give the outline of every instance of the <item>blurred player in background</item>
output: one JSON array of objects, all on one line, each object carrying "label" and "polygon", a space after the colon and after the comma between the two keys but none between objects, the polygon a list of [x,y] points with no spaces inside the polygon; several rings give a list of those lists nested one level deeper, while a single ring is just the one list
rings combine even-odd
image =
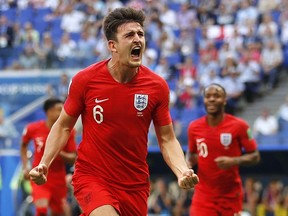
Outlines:
[{"label": "blurred player in background", "polygon": [[[36,210],[36,216],[47,216],[49,211],[54,216],[58,216],[63,215],[67,216],[71,214],[67,200],[66,168],[66,163],[73,165],[76,158],[76,152],[75,131],[72,130],[71,134],[67,141],[55,159],[50,165],[49,172],[47,175],[47,184],[40,186],[32,182],[32,194],[33,200]],[[28,154],[28,145],[32,139],[34,143],[34,151],[32,167],[38,165],[44,152],[46,140],[51,128],[59,116],[63,106],[62,100],[55,98],[49,98],[44,103],[43,108],[47,118],[46,119],[30,123],[26,126],[23,132],[21,147],[21,157],[23,168],[24,177],[29,180],[29,171],[30,171]]]},{"label": "blurred player in background", "polygon": [[163,156],[166,162],[178,178],[178,183],[181,188],[188,189],[193,188],[198,182],[198,177],[187,165],[183,151],[174,133],[169,110],[169,89],[165,80],[146,67],[142,65],[142,56],[145,49],[145,34],[143,28],[145,17],[143,11],[130,8],[118,8],[109,13],[104,20],[103,28],[112,57],[92,65],[82,70],[73,77],[65,104],[59,118],[54,125],[48,138],[44,154],[38,166],[30,171],[30,177],[36,184],[42,184],[46,182],[47,172],[54,155],[64,146],[77,119],[81,115],[83,126],[83,139],[79,146],[73,179],[74,193],[83,211],[85,216],[146,216],[148,210],[147,201],[150,189],[149,172],[148,165],[146,160],[148,152],[147,148],[149,127],[152,120],[154,123],[159,145]]},{"label": "blurred player in background", "polygon": [[198,168],[197,173],[200,180],[199,184],[195,188],[195,192],[193,196],[190,211],[190,216],[239,216],[242,209],[242,185],[239,170],[239,166],[244,165],[252,165],[258,163],[260,159],[260,155],[250,129],[247,123],[241,119],[225,113],[224,110],[226,102],[226,93],[224,88],[217,84],[211,84],[204,89],[204,102],[207,115],[190,123],[188,130],[189,145],[187,155],[188,162],[192,168],[198,163]]}]

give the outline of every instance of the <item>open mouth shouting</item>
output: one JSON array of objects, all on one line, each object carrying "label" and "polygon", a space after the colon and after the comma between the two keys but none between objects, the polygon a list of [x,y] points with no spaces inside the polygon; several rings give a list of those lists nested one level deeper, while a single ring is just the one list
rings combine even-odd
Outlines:
[{"label": "open mouth shouting", "polygon": [[139,61],[140,59],[141,51],[141,47],[139,46],[137,46],[133,48],[131,52],[131,56],[133,60]]}]

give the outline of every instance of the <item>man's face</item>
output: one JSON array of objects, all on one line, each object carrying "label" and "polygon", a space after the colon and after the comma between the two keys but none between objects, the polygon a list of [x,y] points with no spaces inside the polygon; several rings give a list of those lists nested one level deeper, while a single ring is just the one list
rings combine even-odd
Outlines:
[{"label": "man's face", "polygon": [[63,105],[62,103],[58,103],[54,105],[55,106],[49,109],[47,115],[49,116],[47,117],[51,119],[51,121],[55,122],[58,118],[60,115]]},{"label": "man's face", "polygon": [[111,51],[118,55],[119,61],[123,64],[128,66],[129,67],[137,67],[141,65],[142,59],[142,55],[145,48],[145,37],[143,29],[139,23],[133,22],[129,22],[131,23],[126,23],[118,27],[117,34],[117,41],[109,40],[109,44]]},{"label": "man's face", "polygon": [[204,98],[204,100],[205,108],[208,114],[217,114],[222,112],[226,103],[226,97],[225,93],[222,88],[213,85],[205,89]]}]

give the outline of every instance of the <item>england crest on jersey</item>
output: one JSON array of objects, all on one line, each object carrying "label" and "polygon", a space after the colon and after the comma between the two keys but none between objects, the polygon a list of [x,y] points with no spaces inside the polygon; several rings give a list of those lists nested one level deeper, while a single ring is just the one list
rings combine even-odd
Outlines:
[{"label": "england crest on jersey", "polygon": [[143,110],[147,107],[148,103],[148,95],[139,94],[135,94],[134,99],[134,106],[138,111],[142,111]]},{"label": "england crest on jersey", "polygon": [[220,136],[220,140],[221,144],[225,146],[229,146],[231,144],[232,140],[232,134],[230,133],[221,133]]}]

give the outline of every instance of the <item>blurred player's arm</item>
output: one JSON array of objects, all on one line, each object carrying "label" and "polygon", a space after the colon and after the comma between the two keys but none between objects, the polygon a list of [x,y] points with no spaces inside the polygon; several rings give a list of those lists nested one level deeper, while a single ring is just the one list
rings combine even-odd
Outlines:
[{"label": "blurred player's arm", "polygon": [[172,124],[168,124],[170,125],[162,126],[155,126],[155,129],[160,149],[164,159],[167,164],[178,178],[178,182],[179,186],[185,189],[189,188],[193,188],[195,184],[199,182],[198,176],[195,174],[193,170],[189,168],[185,160],[185,157],[182,149],[180,144],[175,135]]},{"label": "blurred player's arm", "polygon": [[70,165],[73,165],[76,159],[77,154],[75,153],[77,152],[68,152],[61,150],[63,151],[60,151],[59,155],[61,156],[64,161]]},{"label": "blurred player's arm", "polygon": [[70,134],[77,120],[77,118],[69,116],[65,111],[63,108],[62,111],[59,117],[52,127],[47,139],[45,148],[43,156],[40,163],[45,164],[48,168],[56,156],[62,150],[66,144],[70,136]]},{"label": "blurred player's arm", "polygon": [[20,153],[22,165],[22,169],[23,173],[25,179],[29,179],[29,168],[30,170],[29,163],[29,159],[27,155],[28,151],[28,143],[26,143],[22,141],[20,147]]},{"label": "blurred player's arm", "polygon": [[189,150],[188,148],[186,155],[186,160],[189,167],[192,168],[198,163],[198,155],[197,153],[193,153],[189,151]]},{"label": "blurred player's arm", "polygon": [[73,117],[68,115],[63,108],[59,117],[52,127],[47,139],[46,142],[44,153],[40,162],[38,166],[34,167],[30,172],[30,179],[35,182],[35,183],[40,185],[45,183],[47,181],[47,177],[48,171],[50,165],[53,161],[54,159],[64,147],[66,144],[70,136],[70,134],[77,120],[77,117]]},{"label": "blurred player's arm", "polygon": [[233,166],[249,166],[257,164],[260,160],[260,155],[258,150],[255,150],[255,151],[248,153],[244,153],[243,155],[236,157],[221,156],[216,158],[215,161],[219,167],[223,169],[227,169]]}]

